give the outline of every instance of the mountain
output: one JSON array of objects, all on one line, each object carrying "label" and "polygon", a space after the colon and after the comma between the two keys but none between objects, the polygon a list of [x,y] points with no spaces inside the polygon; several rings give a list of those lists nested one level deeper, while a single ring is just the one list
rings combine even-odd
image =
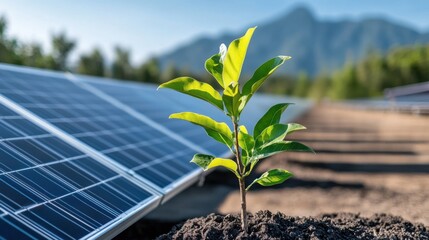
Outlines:
[{"label": "mountain", "polygon": [[[416,30],[382,18],[370,18],[357,21],[346,20],[330,21],[317,19],[311,11],[304,7],[300,7],[273,21],[259,25],[251,41],[243,70],[244,74],[250,75],[261,64],[266,60],[278,55],[288,55],[294,57],[280,70],[285,73],[294,74],[305,72],[312,75],[322,72],[328,72],[341,67],[348,61],[354,61],[360,59],[371,50],[383,53],[394,47],[429,42],[429,33],[421,33]],[[158,56],[162,67],[172,64],[178,67],[194,72],[199,73],[204,71],[204,61],[210,56],[218,52],[218,46],[222,43],[227,43],[245,33],[245,29],[234,34],[228,33],[214,38],[202,37],[186,45],[180,47],[171,52]]]}]

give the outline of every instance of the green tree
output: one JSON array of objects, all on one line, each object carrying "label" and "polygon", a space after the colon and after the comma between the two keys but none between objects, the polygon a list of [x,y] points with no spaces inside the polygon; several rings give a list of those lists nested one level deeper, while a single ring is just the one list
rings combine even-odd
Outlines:
[{"label": "green tree", "polygon": [[160,83],[161,81],[161,76],[159,64],[158,60],[155,58],[151,58],[146,62],[141,65],[136,70],[136,72],[137,80],[143,82],[156,83]]},{"label": "green tree", "polygon": [[0,41],[3,41],[5,39],[6,35],[7,25],[7,21],[5,17],[4,16],[0,16]]},{"label": "green tree", "polygon": [[334,99],[344,99],[363,98],[369,96],[368,91],[368,87],[361,83],[360,79],[359,79],[357,74],[356,67],[352,65],[347,65],[344,70],[337,73],[333,76],[332,81],[333,84],[331,90],[330,96]]},{"label": "green tree", "polygon": [[94,48],[91,53],[81,55],[77,64],[77,72],[83,74],[91,75],[96,76],[104,76],[105,74],[105,62],[104,57],[101,51],[97,48]]},{"label": "green tree", "polygon": [[309,78],[307,74],[305,73],[301,73],[299,76],[294,89],[293,94],[294,96],[301,97],[307,97],[309,92],[309,90],[311,83]]},{"label": "green tree", "polygon": [[183,75],[179,69],[173,64],[171,64],[167,66],[165,70],[162,71],[161,76],[160,78],[161,82],[165,82],[172,79],[176,78],[182,75]]},{"label": "green tree", "polygon": [[329,92],[329,96],[334,99],[360,98],[377,97],[382,96],[384,89],[421,82],[429,81],[429,49],[429,45],[423,46],[416,46],[396,48],[384,55],[377,54],[372,52],[362,60],[354,64],[348,64],[342,69],[336,72],[332,76],[332,88]]},{"label": "green tree", "polygon": [[13,39],[8,39],[7,34],[7,21],[5,17],[1,15],[0,20],[0,62],[8,63],[13,64],[22,64],[22,58],[17,54],[19,45],[17,40]]},{"label": "green tree", "polygon": [[271,79],[271,81],[270,81],[260,87],[260,92],[275,94],[282,95],[292,95],[296,82],[296,81],[295,77],[283,74],[279,75],[273,74],[274,75],[270,77]]},{"label": "green tree", "polygon": [[48,58],[45,54],[41,45],[41,44],[35,42],[33,43],[27,44],[23,44],[20,49],[19,54],[22,59],[22,64],[26,66],[29,66],[39,68],[49,68],[50,65],[47,63],[49,62]]},{"label": "green tree", "polygon": [[68,70],[68,60],[69,56],[72,51],[76,46],[76,41],[71,39],[67,36],[65,32],[61,32],[52,36],[52,44],[53,50],[52,57],[55,62],[55,66],[51,66],[55,69],[64,71]]},{"label": "green tree", "polygon": [[309,92],[308,96],[311,98],[319,101],[326,97],[327,97],[331,87],[331,78],[326,74],[321,74],[315,78],[312,83]]},{"label": "green tree", "polygon": [[123,48],[119,46],[115,46],[115,56],[114,61],[111,67],[111,76],[114,78],[119,79],[134,80],[134,71],[130,61],[130,51]]}]

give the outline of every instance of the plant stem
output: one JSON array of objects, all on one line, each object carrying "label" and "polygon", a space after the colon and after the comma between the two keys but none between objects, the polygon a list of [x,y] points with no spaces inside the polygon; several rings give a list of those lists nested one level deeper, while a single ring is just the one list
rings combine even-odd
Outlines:
[{"label": "plant stem", "polygon": [[244,167],[242,163],[238,140],[238,123],[237,123],[235,118],[233,118],[234,135],[235,137],[234,142],[236,158],[239,173],[241,177],[239,178],[239,182],[241,201],[241,213],[242,231],[247,232],[248,225],[247,221],[246,202],[246,193],[245,182],[244,171]]},{"label": "plant stem", "polygon": [[241,200],[241,215],[242,229],[246,234],[247,232],[248,224],[247,220],[246,203],[246,195],[245,182],[244,178],[240,178],[239,181],[240,190]]}]

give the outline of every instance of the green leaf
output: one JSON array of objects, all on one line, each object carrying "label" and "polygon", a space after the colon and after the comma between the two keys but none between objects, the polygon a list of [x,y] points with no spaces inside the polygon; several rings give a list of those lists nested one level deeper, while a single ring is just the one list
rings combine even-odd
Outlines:
[{"label": "green leaf", "polygon": [[231,82],[238,82],[240,75],[242,67],[246,54],[248,46],[253,34],[256,27],[252,28],[249,28],[244,36],[231,42],[228,48],[225,59],[223,65],[223,70],[222,74],[223,82],[223,86],[229,86]]},{"label": "green leaf", "polygon": [[232,147],[233,141],[232,143],[232,138],[227,138],[221,134],[215,131],[208,128],[205,129],[207,134],[214,139],[219,142],[222,143],[230,148]]},{"label": "green leaf", "polygon": [[256,142],[256,146],[257,148],[264,147],[277,142],[282,141],[283,141],[288,134],[295,131],[307,129],[305,127],[299,124],[294,123],[290,123],[288,124],[275,124],[268,127],[257,137]]},{"label": "green leaf", "polygon": [[278,67],[279,67],[287,60],[291,59],[291,57],[287,56],[279,56],[269,60],[260,66],[255,72],[249,81],[246,82],[243,87],[243,95],[252,95],[255,93],[268,77],[272,75]]},{"label": "green leaf", "polygon": [[239,126],[239,131],[243,133],[248,134],[248,132],[247,128],[243,125]]},{"label": "green leaf", "polygon": [[177,91],[203,100],[210,103],[218,108],[223,111],[223,105],[222,98],[219,92],[217,91],[209,84],[201,82],[190,77],[180,77],[167,82],[162,84],[157,88],[169,88]]},{"label": "green leaf", "polygon": [[306,127],[300,124],[294,123],[290,123],[286,125],[288,125],[288,127],[287,131],[286,136],[291,133],[296,131],[308,129]]},{"label": "green leaf", "polygon": [[282,114],[291,103],[281,103],[273,106],[265,113],[257,123],[254,128],[254,132],[253,133],[256,139],[260,134],[261,134],[263,130],[267,128],[268,126],[279,123]]},{"label": "green leaf", "polygon": [[240,103],[240,99],[241,95],[239,91],[238,84],[239,83],[233,82],[224,90],[224,92],[222,96],[222,100],[224,104],[229,116],[232,116],[238,119],[239,115],[239,111],[238,111]]},{"label": "green leaf", "polygon": [[[170,115],[169,118],[176,119],[184,120],[200,126],[204,128],[209,136],[220,142],[225,144],[229,147],[231,147],[233,142],[232,137],[232,133],[230,129],[227,124],[223,122],[221,123],[217,122],[209,117],[191,112],[182,112],[180,113],[175,113]],[[214,133],[218,133],[218,135],[214,138]],[[222,138],[223,140],[218,139]]]},{"label": "green leaf", "polygon": [[238,111],[240,115],[241,113],[245,107],[248,101],[249,97],[249,95],[242,95],[240,98],[239,103],[240,103],[238,107]]},{"label": "green leaf", "polygon": [[285,151],[292,152],[309,152],[316,153],[311,148],[301,143],[292,141],[282,141],[280,142],[274,143],[262,148],[263,149],[255,149],[254,154],[250,160],[249,161],[251,165],[249,170],[246,173],[246,175],[250,174],[253,169],[260,159],[268,157],[278,153],[285,152]]},{"label": "green leaf", "polygon": [[238,134],[238,141],[239,145],[242,149],[242,156],[243,154],[242,160],[243,166],[246,166],[247,165],[247,161],[251,156],[252,153],[255,146],[255,142],[252,136],[248,134],[248,132],[244,125],[239,127],[240,130]]},{"label": "green leaf", "polygon": [[237,167],[238,169],[237,164],[233,161],[229,159],[219,158],[214,157],[214,156],[203,154],[195,154],[192,160],[190,161],[201,167],[205,171],[217,167],[224,167],[233,172],[234,174],[238,176]]},{"label": "green leaf", "polygon": [[314,150],[307,146],[301,143],[293,141],[281,141],[283,142],[274,143],[256,151],[257,152],[252,159],[256,160],[268,157],[278,153],[287,151],[290,152],[310,152],[315,153]]},{"label": "green leaf", "polygon": [[258,178],[253,181],[246,189],[246,191],[250,189],[251,186],[255,183],[257,183],[263,186],[271,186],[283,183],[285,181],[291,177],[293,176],[293,174],[286,170],[282,169],[272,169],[264,173]]},{"label": "green leaf", "polygon": [[228,169],[236,174],[238,174],[237,169],[238,168],[237,163],[230,159],[218,158],[216,158],[211,161],[211,162],[207,167],[207,169],[210,169],[216,167],[220,167],[218,166],[224,167]]},{"label": "green leaf", "polygon": [[197,164],[200,167],[204,170],[207,170],[207,168],[211,162],[215,157],[210,155],[202,154],[195,154],[193,158],[190,162]]},{"label": "green leaf", "polygon": [[208,59],[206,60],[205,64],[205,68],[207,71],[209,73],[215,78],[220,85],[220,86],[224,87],[222,77],[223,65],[221,62],[221,54],[219,53],[212,56]]},{"label": "green leaf", "polygon": [[282,124],[275,124],[268,127],[264,130],[262,132],[257,138],[256,141],[256,145],[259,149],[259,147],[263,147],[276,142],[282,141],[285,137],[287,133],[288,125]]}]

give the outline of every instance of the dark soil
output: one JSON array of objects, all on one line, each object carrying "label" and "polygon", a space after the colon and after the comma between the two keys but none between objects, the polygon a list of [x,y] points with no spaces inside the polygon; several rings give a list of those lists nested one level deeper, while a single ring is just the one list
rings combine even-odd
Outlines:
[{"label": "dark soil", "polygon": [[398,239],[414,239],[429,240],[429,231],[423,224],[414,224],[399,217],[385,214],[376,214],[368,218],[362,217],[358,214],[344,213],[326,214],[315,217],[290,217],[280,213],[272,213],[269,211],[260,211],[253,215],[249,215],[249,229],[248,234],[243,234],[240,225],[240,219],[238,215],[231,214],[225,215],[213,214],[203,217],[191,219],[182,224],[177,225],[168,233],[156,238],[160,240],[175,239],[256,239],[337,239],[390,239],[394,240]]}]

